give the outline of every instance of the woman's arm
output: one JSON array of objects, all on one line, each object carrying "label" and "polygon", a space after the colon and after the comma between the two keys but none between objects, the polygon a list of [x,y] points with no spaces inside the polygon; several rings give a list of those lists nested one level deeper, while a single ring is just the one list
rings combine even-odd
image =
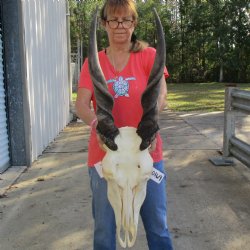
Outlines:
[{"label": "woman's arm", "polygon": [[[165,77],[163,76],[160,81],[161,86],[160,91],[157,102],[158,109],[158,113],[159,113],[165,108],[167,104],[166,100],[167,92],[167,85],[165,79]],[[155,150],[156,148],[156,144],[157,140],[155,138],[154,142],[153,140],[149,149],[149,152],[151,152]]]},{"label": "woman's arm", "polygon": [[[76,113],[79,118],[84,121],[87,125],[91,126],[92,129],[96,127],[97,123],[98,123],[96,115],[95,115],[94,111],[91,110],[91,105],[90,107],[91,102],[91,98],[92,94],[91,91],[85,88],[78,88],[78,90],[76,102],[75,106],[76,108]],[[99,145],[102,150],[106,151],[104,147],[103,148],[103,143],[98,134],[97,133],[97,138]]]},{"label": "woman's arm", "polygon": [[157,104],[158,108],[158,112],[160,113],[167,105],[167,85],[165,79],[165,78],[163,75],[160,81],[161,86],[160,88],[160,92],[158,98]]},{"label": "woman's arm", "polygon": [[91,102],[91,98],[92,94],[91,91],[85,88],[78,88],[78,90],[76,102],[75,106],[76,108],[76,113],[79,118],[84,121],[87,125],[91,125],[92,121],[97,118],[93,110],[91,110],[91,105],[90,107]]}]

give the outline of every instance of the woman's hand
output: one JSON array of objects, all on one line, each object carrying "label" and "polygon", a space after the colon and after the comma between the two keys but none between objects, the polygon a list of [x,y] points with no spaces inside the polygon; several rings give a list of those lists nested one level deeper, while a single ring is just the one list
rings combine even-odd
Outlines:
[{"label": "woman's hand", "polygon": [[101,138],[98,134],[96,134],[98,143],[100,148],[104,151],[106,152],[106,149],[104,147],[104,143]]},{"label": "woman's hand", "polygon": [[151,143],[150,147],[148,148],[149,152],[153,152],[156,148],[157,139],[155,138]]},{"label": "woman's hand", "polygon": [[[98,144],[100,148],[104,151],[106,151],[106,149],[104,147],[104,143],[101,138],[97,132],[98,131],[96,131],[96,135]],[[90,124],[91,130],[96,130],[96,128],[98,123],[98,121],[96,117],[95,120],[94,118]]]}]

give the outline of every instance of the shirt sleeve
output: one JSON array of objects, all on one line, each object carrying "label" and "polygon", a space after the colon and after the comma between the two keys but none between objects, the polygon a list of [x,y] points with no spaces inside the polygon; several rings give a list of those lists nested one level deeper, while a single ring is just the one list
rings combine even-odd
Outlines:
[{"label": "shirt sleeve", "polygon": [[[149,75],[153,66],[154,61],[156,53],[156,49],[152,47],[148,47],[142,51],[142,61],[144,65],[144,69],[147,75]],[[167,69],[165,65],[164,70],[164,75],[165,79],[169,77],[169,74]]]},{"label": "shirt sleeve", "polygon": [[80,75],[78,84],[78,88],[86,88],[92,92],[93,93],[94,89],[93,91],[93,86],[89,71],[88,64],[88,59],[86,58],[82,67]]}]

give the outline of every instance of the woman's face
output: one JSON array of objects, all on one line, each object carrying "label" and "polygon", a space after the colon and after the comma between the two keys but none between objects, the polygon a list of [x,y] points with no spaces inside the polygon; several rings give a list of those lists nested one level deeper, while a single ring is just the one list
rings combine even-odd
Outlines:
[{"label": "woman's face", "polygon": [[[123,44],[130,43],[132,34],[134,30],[136,24],[130,12],[128,11],[118,11],[113,14],[112,13],[107,16],[107,20],[105,23],[105,28],[107,32],[110,44]],[[116,27],[117,23],[119,25]],[[118,21],[119,23],[116,22]]]}]

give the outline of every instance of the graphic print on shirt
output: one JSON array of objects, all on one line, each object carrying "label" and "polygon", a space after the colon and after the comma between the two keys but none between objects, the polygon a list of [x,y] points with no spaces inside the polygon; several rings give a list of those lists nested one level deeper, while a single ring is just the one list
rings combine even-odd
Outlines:
[{"label": "graphic print on shirt", "polygon": [[109,83],[113,83],[113,89],[115,93],[115,94],[114,98],[118,98],[120,96],[124,96],[129,97],[129,81],[132,80],[136,80],[136,78],[134,77],[129,77],[124,79],[122,76],[119,76],[118,79],[111,79],[106,82]]}]

